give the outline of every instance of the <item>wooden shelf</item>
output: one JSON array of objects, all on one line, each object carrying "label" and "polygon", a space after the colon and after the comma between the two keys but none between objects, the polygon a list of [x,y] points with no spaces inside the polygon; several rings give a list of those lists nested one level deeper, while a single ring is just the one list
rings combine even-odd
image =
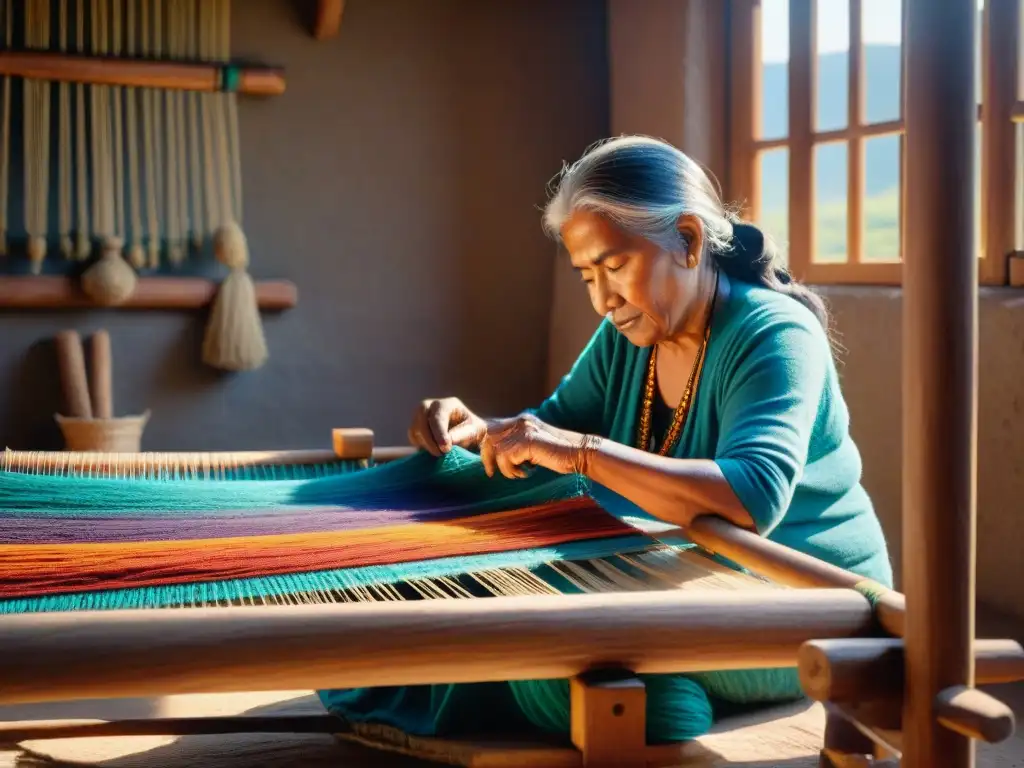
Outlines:
[{"label": "wooden shelf", "polygon": [[[97,304],[82,292],[76,279],[58,276],[0,276],[0,309],[40,309],[59,310],[100,308]],[[113,309],[150,310],[201,310],[211,304],[219,287],[219,282],[202,278],[166,277],[139,278],[133,296]],[[283,280],[256,281],[256,296],[260,309],[266,311],[281,311],[293,308],[297,303],[297,288],[293,283]]]},{"label": "wooden shelf", "polygon": [[279,95],[286,91],[283,69],[269,67],[235,66],[230,64],[102,57],[39,51],[0,51],[0,74],[33,79],[103,85],[209,92],[222,91],[225,74],[230,71],[235,74],[235,88],[240,94],[266,96]]}]

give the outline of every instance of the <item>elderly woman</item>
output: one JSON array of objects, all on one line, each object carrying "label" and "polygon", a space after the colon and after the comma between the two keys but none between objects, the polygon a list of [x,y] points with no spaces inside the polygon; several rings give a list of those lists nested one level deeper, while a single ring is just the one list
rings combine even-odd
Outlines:
[{"label": "elderly woman", "polygon": [[[409,430],[412,443],[439,457],[455,446],[479,448],[487,473],[520,478],[531,465],[582,476],[630,501],[654,517],[685,528],[697,515],[714,514],[785,545],[889,585],[892,575],[882,531],[861,481],[861,458],[849,432],[849,420],[831,350],[826,307],[815,294],[790,279],[762,231],[729,215],[704,171],[681,151],[653,139],[629,137],[602,142],[565,171],[543,217],[546,230],[563,246],[603,321],[567,376],[545,401],[524,416],[487,421],[455,397],[424,401]],[[327,706],[342,715],[379,718],[418,733],[442,733],[516,715],[547,731],[568,733],[568,694],[565,680],[495,686],[432,686],[359,692],[324,693]],[[671,739],[693,738],[710,728],[716,705],[734,700],[780,701],[801,695],[793,669],[647,677],[649,730]]]}]

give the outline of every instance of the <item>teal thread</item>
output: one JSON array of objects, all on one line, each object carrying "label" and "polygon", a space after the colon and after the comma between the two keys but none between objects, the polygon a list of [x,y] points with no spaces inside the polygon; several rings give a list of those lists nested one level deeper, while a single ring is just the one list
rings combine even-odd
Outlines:
[{"label": "teal thread", "polygon": [[241,68],[237,66],[228,64],[221,67],[221,74],[220,91],[227,93],[234,93],[239,90],[241,81]]}]

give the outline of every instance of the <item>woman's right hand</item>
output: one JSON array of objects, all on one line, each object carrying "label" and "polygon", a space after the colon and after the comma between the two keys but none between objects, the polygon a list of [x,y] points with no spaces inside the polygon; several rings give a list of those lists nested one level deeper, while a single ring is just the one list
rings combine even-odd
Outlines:
[{"label": "woman's right hand", "polygon": [[456,445],[465,448],[476,448],[487,435],[487,426],[484,420],[473,414],[459,398],[426,399],[420,404],[408,433],[409,440],[412,445],[427,451],[437,457],[447,453]]}]

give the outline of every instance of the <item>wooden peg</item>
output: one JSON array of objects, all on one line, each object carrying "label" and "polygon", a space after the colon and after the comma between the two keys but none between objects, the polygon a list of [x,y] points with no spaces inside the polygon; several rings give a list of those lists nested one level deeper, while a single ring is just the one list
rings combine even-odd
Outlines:
[{"label": "wooden peg", "polygon": [[56,334],[56,343],[60,375],[67,408],[67,415],[76,418],[92,418],[92,413],[82,340],[78,332],[74,330],[67,330]]},{"label": "wooden peg", "polygon": [[90,389],[94,417],[98,419],[113,419],[112,361],[111,344],[109,333],[105,330],[98,330],[92,336],[90,348],[90,377],[91,384]]},{"label": "wooden peg", "polygon": [[939,723],[946,728],[970,739],[994,744],[1004,741],[1014,734],[1015,724],[1014,714],[1007,705],[981,690],[965,686],[955,686],[942,690],[935,700],[935,714]]},{"label": "wooden peg", "polygon": [[323,40],[337,36],[340,30],[346,0],[318,0],[314,33],[316,39]]},{"label": "wooden peg", "polygon": [[643,682],[627,672],[612,670],[585,673],[572,679],[570,685],[571,739],[582,754],[582,764],[587,768],[643,768],[646,764],[646,692]]},{"label": "wooden peg", "polygon": [[337,459],[369,459],[373,454],[374,433],[371,429],[360,428],[334,428],[332,434],[333,450]]}]

